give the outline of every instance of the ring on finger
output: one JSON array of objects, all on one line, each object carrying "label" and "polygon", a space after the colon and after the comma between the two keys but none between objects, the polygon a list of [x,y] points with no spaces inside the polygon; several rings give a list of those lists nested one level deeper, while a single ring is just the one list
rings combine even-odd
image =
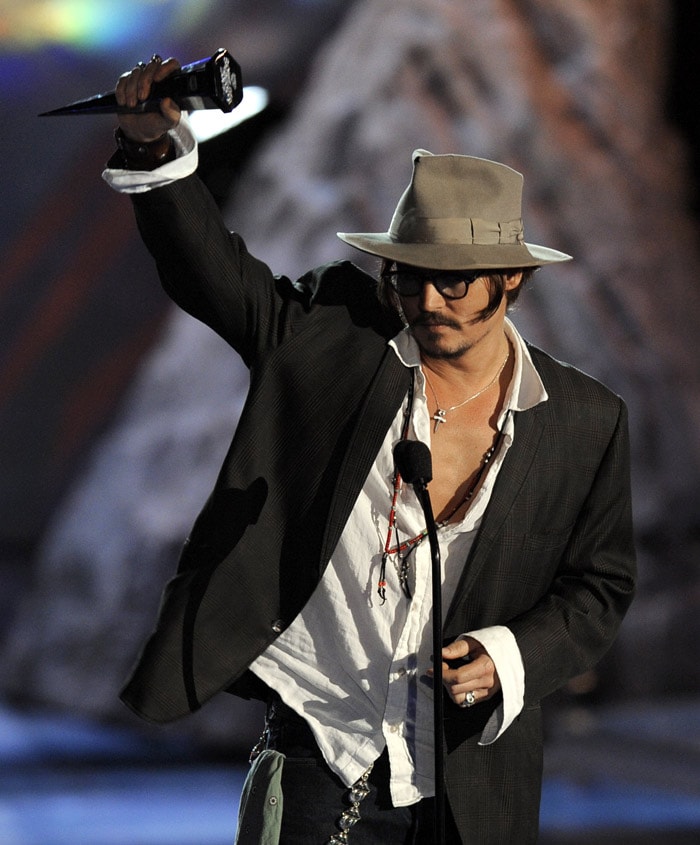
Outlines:
[{"label": "ring on finger", "polygon": [[464,701],[461,702],[459,706],[465,708],[471,707],[476,701],[476,697],[473,691],[468,691],[470,692],[466,693]]},{"label": "ring on finger", "polygon": [[157,63],[157,64],[161,64],[163,60],[161,56],[159,54],[155,53],[151,56],[151,61]]}]

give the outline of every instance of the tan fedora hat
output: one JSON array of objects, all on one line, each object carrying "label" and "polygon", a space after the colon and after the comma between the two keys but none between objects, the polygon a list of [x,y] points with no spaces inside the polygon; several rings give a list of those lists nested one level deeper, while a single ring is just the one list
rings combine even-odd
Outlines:
[{"label": "tan fedora hat", "polygon": [[413,152],[413,170],[411,182],[400,199],[387,233],[336,233],[343,241],[367,253],[415,266],[443,270],[533,267],[569,260],[572,256],[546,247],[525,243],[521,213],[523,176],[508,166],[481,158],[459,155],[434,155],[424,150]]}]

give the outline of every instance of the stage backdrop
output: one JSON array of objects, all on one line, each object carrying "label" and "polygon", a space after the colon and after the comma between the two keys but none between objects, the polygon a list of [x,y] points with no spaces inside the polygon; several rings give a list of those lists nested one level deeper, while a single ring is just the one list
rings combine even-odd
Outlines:
[{"label": "stage backdrop", "polygon": [[[633,438],[634,492],[641,575],[640,592],[618,644],[593,681],[599,697],[643,697],[665,692],[699,691],[697,651],[700,585],[697,560],[700,431],[698,238],[690,150],[668,118],[668,76],[673,65],[671,4],[657,0],[610,3],[552,0],[452,3],[441,0],[357,0],[353,3],[269,2],[213,4],[189,41],[173,30],[123,51],[116,72],[156,49],[164,55],[188,47],[188,60],[224,44],[237,56],[249,80],[270,87],[277,120],[251,135],[240,156],[225,206],[226,219],[276,271],[293,275],[332,257],[362,258],[339,243],[334,232],[386,230],[397,198],[409,180],[412,149],[467,153],[504,161],[525,174],[526,238],[573,254],[573,263],[540,271],[513,317],[529,339],[613,386],[629,403]],[[206,329],[173,309],[159,291],[153,267],[136,238],[127,199],[113,196],[99,180],[99,167],[111,150],[110,124],[38,124],[14,102],[12,113],[27,133],[24,145],[15,133],[8,179],[19,211],[6,222],[4,308],[12,317],[2,341],[8,359],[3,371],[3,520],[7,579],[16,597],[6,615],[2,685],[6,696],[111,718],[129,718],[116,700],[117,689],[153,619],[161,586],[173,572],[180,544],[215,478],[245,394],[246,374],[236,356]],[[31,105],[50,107],[86,94],[79,68],[56,76],[59,58],[51,52]],[[240,710],[227,701],[212,705],[186,727],[208,741],[242,735]]]}]

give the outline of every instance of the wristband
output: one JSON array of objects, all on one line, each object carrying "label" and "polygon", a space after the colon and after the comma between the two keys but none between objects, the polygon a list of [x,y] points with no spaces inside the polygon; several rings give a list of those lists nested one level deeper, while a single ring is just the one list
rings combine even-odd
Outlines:
[{"label": "wristband", "polygon": [[159,138],[149,142],[141,142],[130,139],[124,133],[121,128],[117,128],[114,133],[115,141],[125,169],[136,170],[152,170],[174,159],[175,155],[175,148],[171,136],[167,132]]}]

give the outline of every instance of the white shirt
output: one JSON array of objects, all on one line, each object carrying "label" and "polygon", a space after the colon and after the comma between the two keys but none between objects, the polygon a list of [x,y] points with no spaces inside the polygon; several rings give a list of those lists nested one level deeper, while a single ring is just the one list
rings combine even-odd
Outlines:
[{"label": "white shirt", "polygon": [[[329,766],[347,786],[355,782],[387,746],[391,773],[390,788],[394,806],[405,806],[434,794],[433,682],[424,675],[432,661],[432,597],[430,548],[424,541],[413,551],[413,598],[409,601],[400,588],[397,573],[388,568],[386,602],[381,604],[376,589],[387,530],[393,480],[393,447],[400,438],[404,409],[400,409],[392,423],[319,585],[298,617],[252,665],[251,669],[308,723]],[[498,423],[504,434],[499,452],[493,457],[485,479],[462,520],[441,528],[438,535],[442,562],[442,607],[449,606],[506,454],[514,439],[513,411],[527,410],[548,398],[523,339],[507,318],[504,329],[515,350],[514,372]],[[481,642],[496,665],[504,699],[483,730],[480,744],[489,744],[500,737],[523,707],[524,669],[516,641],[507,626],[494,626],[466,633]],[[197,145],[185,115],[172,131],[178,158],[150,172],[105,169],[102,177],[117,191],[129,193],[145,192],[191,174],[197,168]],[[430,443],[430,419],[418,345],[405,330],[390,342],[397,355],[415,374],[415,392],[409,436]],[[397,527],[402,537],[418,535],[424,528],[424,514],[410,484],[402,488],[397,505]]]},{"label": "white shirt", "polygon": [[[402,593],[396,571],[388,566],[386,602],[382,605],[376,588],[388,524],[393,474],[393,447],[400,438],[404,407],[395,417],[317,589],[295,620],[250,667],[286,704],[306,719],[330,768],[349,786],[354,783],[387,746],[391,773],[390,788],[394,806],[405,806],[434,794],[433,683],[424,673],[432,664],[432,598],[430,546],[425,540],[412,554],[415,575],[411,601]],[[514,426],[511,411],[524,410],[546,400],[547,395],[521,336],[507,319],[505,330],[515,349],[514,373],[498,423],[504,432],[502,445],[463,520],[438,531],[443,573],[442,600],[444,608],[449,606],[506,453],[513,441]],[[495,663],[503,691],[503,701],[483,731],[480,743],[492,743],[504,732],[523,707],[524,671],[516,641],[507,626],[495,626],[467,633],[482,643]],[[415,371],[416,387],[409,437],[429,443],[431,422],[417,343],[404,331],[390,343],[401,360]],[[423,512],[411,486],[404,485],[397,506],[397,525],[402,537],[418,535],[425,526]]]}]

